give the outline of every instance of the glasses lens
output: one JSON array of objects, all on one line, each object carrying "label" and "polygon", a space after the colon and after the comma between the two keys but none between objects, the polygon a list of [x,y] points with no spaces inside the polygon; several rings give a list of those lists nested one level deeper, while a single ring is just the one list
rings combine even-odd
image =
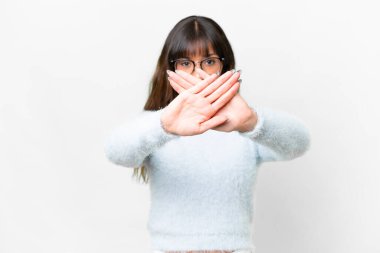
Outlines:
[{"label": "glasses lens", "polygon": [[188,60],[184,59],[180,59],[175,62],[175,68],[176,70],[180,70],[190,73],[192,72],[194,67],[192,62]]},{"label": "glasses lens", "polygon": [[221,67],[222,67],[222,63],[220,59],[215,57],[209,57],[211,58],[204,59],[201,63],[201,68],[206,72],[209,74],[212,74],[217,72],[220,71]]}]

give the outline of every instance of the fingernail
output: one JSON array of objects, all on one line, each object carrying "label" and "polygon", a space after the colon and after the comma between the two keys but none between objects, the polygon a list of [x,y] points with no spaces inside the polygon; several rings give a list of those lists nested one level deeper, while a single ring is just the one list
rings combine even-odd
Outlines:
[{"label": "fingernail", "polygon": [[235,72],[240,72],[238,73],[242,74],[242,70],[240,69],[237,71]]},{"label": "fingernail", "polygon": [[242,82],[242,79],[238,79],[238,81],[241,85]]},{"label": "fingernail", "polygon": [[233,69],[231,70],[233,74],[234,73],[236,72],[236,69]]},{"label": "fingernail", "polygon": [[169,70],[167,70],[167,73],[170,77],[171,75],[171,71]]}]

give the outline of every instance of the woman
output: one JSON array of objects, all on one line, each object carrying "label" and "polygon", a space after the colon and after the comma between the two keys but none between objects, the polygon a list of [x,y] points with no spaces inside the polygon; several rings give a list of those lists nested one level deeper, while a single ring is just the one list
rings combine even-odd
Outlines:
[{"label": "woman", "polygon": [[152,249],[156,252],[172,253],[177,252],[210,252],[214,253],[229,252],[254,252],[255,247],[252,241],[253,201],[253,191],[258,167],[262,162],[291,160],[304,154],[309,147],[310,141],[308,130],[300,120],[290,114],[248,104],[239,94],[240,72],[234,70],[235,64],[234,55],[230,44],[220,26],[210,18],[199,16],[189,16],[176,24],[167,37],[152,79],[150,92],[143,113],[112,131],[105,142],[105,152],[109,160],[116,164],[135,169],[135,176],[140,170],[140,175],[150,186],[151,205],[147,227],[150,233]]}]

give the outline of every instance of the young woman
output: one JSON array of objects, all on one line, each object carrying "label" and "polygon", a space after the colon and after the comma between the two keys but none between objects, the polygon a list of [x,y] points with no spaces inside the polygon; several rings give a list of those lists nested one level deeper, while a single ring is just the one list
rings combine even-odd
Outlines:
[{"label": "young woman", "polygon": [[151,83],[150,94],[140,115],[113,130],[105,140],[105,153],[109,160],[118,165],[135,168],[134,175],[140,175],[150,186],[151,205],[147,227],[151,237],[151,243],[153,251],[166,253],[181,252],[191,253],[206,252],[218,253],[227,252],[254,252],[252,233],[254,187],[258,168],[263,162],[291,160],[304,154],[310,145],[309,131],[301,120],[286,112],[275,111],[268,108],[255,106],[245,101],[239,93],[241,71],[235,71],[235,60],[231,46],[220,26],[210,18],[199,16],[190,16],[179,21],[169,33],[158,61]]}]

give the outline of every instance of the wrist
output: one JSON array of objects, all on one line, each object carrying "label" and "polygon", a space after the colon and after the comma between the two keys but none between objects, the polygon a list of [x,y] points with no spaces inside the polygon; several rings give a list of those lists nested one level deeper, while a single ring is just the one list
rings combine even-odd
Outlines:
[{"label": "wrist", "polygon": [[170,127],[171,126],[167,123],[170,122],[167,118],[167,115],[166,117],[165,112],[166,108],[162,109],[162,112],[160,116],[160,123],[161,127],[166,133],[171,134],[175,134],[175,133],[171,131]]},{"label": "wrist", "polygon": [[258,119],[257,113],[252,109],[250,109],[250,113],[248,117],[247,115],[247,118],[244,123],[241,124],[238,130],[240,132],[245,132],[252,131],[256,126]]}]

